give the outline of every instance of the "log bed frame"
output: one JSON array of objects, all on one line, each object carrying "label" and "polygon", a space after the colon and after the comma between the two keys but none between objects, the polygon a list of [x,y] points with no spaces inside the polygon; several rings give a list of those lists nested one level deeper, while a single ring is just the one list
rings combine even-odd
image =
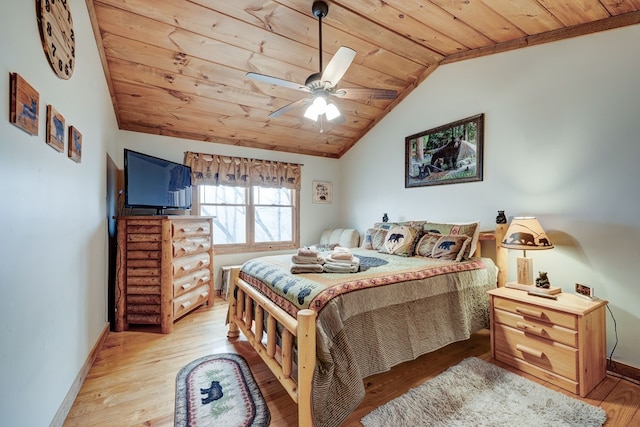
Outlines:
[{"label": "log bed frame", "polygon": [[[312,411],[312,385],[315,366],[316,340],[316,332],[315,328],[316,312],[310,309],[299,310],[295,319],[244,281],[239,278],[240,267],[231,268],[228,294],[229,304],[229,328],[227,336],[229,339],[238,338],[241,331],[298,406],[298,426],[313,426]],[[481,233],[476,251],[479,256],[482,241],[495,241],[495,262],[498,268],[498,286],[504,286],[507,278],[507,250],[499,246],[506,232],[507,224],[496,224],[496,231]],[[293,347],[294,337],[297,338],[298,359],[295,364],[297,368],[297,381],[293,371],[294,364],[293,355]],[[281,345],[277,345],[276,327],[278,321],[283,327]],[[264,312],[267,312],[266,346],[263,341],[264,335]],[[255,306],[255,312],[244,308]]]}]

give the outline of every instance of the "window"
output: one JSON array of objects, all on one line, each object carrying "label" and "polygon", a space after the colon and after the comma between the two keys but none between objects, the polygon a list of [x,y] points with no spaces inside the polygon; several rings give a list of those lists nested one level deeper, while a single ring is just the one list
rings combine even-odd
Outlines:
[{"label": "window", "polygon": [[192,214],[214,217],[214,246],[217,253],[235,253],[293,249],[299,247],[299,205],[301,182],[301,164],[239,157],[224,156],[213,154],[185,152],[185,164],[191,168],[193,189],[195,193]]},{"label": "window", "polygon": [[197,186],[195,209],[200,216],[214,216],[214,245],[217,253],[231,253],[288,249],[297,248],[299,244],[298,224],[299,224],[298,192],[294,189],[256,186],[242,187],[203,184]]}]

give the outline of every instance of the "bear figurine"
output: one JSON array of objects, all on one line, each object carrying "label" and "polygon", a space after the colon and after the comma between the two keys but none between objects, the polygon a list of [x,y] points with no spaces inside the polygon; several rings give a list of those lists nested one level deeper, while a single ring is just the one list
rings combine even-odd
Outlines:
[{"label": "bear figurine", "polygon": [[550,282],[548,278],[548,274],[549,273],[540,271],[538,276],[540,277],[536,278],[536,287],[547,289],[550,288]]}]

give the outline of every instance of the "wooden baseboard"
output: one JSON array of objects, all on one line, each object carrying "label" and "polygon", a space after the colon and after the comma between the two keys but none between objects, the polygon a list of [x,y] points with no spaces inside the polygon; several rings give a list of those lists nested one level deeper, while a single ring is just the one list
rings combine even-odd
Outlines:
[{"label": "wooden baseboard", "polygon": [[609,364],[607,364],[607,370],[616,374],[622,376],[640,384],[640,368],[635,367],[623,364],[614,360]]},{"label": "wooden baseboard", "polygon": [[63,424],[79,392],[89,371],[96,359],[110,331],[110,326],[108,322],[104,328],[93,348],[89,354],[84,364],[70,388],[56,414],[50,424],[50,427],[61,427]]}]

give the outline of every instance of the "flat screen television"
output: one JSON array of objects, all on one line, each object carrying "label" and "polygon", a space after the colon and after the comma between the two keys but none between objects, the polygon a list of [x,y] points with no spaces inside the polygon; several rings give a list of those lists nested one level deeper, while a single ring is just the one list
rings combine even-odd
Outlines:
[{"label": "flat screen television", "polygon": [[155,209],[158,214],[163,214],[165,209],[171,209],[186,210],[191,209],[192,202],[191,179],[191,170],[188,166],[145,154],[125,149],[124,154],[125,189],[125,208],[138,208]]}]

